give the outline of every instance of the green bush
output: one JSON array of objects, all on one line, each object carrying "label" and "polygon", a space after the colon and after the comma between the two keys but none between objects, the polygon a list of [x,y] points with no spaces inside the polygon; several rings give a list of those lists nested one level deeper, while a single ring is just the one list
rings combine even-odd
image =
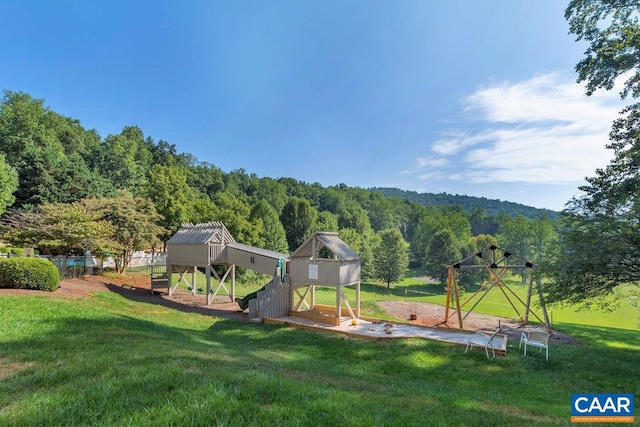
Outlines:
[{"label": "green bush", "polygon": [[23,249],[19,248],[8,248],[10,254],[17,255],[23,255],[24,251]]},{"label": "green bush", "polygon": [[59,285],[59,274],[55,265],[49,261],[37,258],[20,257],[14,258],[0,259],[0,288],[34,289],[52,291],[58,289]]},{"label": "green bush", "polygon": [[0,253],[9,253],[9,248],[4,246],[0,246]]}]

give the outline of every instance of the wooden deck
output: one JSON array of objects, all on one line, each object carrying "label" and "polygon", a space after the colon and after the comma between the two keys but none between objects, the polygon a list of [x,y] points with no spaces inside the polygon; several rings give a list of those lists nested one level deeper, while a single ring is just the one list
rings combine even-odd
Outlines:
[{"label": "wooden deck", "polygon": [[[263,322],[269,324],[277,324],[328,333],[339,334],[365,339],[381,340],[390,339],[422,338],[436,340],[466,346],[469,339],[475,332],[453,328],[428,327],[398,322],[388,322],[383,320],[368,318],[361,318],[354,321],[349,318],[341,321],[339,325],[333,325],[323,321],[313,312],[305,314],[304,317],[298,316],[296,312],[291,312],[289,316],[278,318],[264,318]],[[494,341],[495,353],[503,356],[507,354],[507,336],[499,333]]]}]

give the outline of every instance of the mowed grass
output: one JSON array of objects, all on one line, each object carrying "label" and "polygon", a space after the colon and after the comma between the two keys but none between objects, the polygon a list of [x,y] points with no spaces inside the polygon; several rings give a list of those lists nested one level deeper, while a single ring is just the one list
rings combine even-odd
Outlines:
[{"label": "mowed grass", "polygon": [[[638,330],[576,324],[573,331],[581,335],[584,346],[553,346],[549,362],[536,352],[525,359],[515,347],[508,356],[489,360],[478,350],[466,355],[460,346],[428,340],[368,341],[295,329],[221,319],[134,301],[114,293],[94,293],[90,298],[68,299],[40,296],[2,296],[0,304],[0,425],[154,425],[244,425],[360,426],[395,425],[567,425],[570,420],[570,393],[640,393]],[[367,291],[366,305],[376,299]]]},{"label": "mowed grass", "polygon": [[[628,288],[622,287],[620,291],[621,297],[618,304],[608,310],[598,309],[585,310],[574,307],[549,306],[547,312],[553,327],[568,333],[579,333],[582,325],[587,325],[635,331],[640,330],[640,311],[638,307],[640,301],[635,301],[635,307]],[[446,290],[442,285],[435,283],[425,283],[423,279],[409,276],[400,283],[392,284],[389,288],[383,283],[370,282],[361,284],[361,307],[366,315],[386,318],[385,314],[374,304],[378,301],[402,301],[434,303],[445,306],[446,302]],[[481,313],[510,318],[519,318],[514,309],[501,291],[495,285],[483,298],[473,311],[477,313]],[[506,274],[503,278],[504,282],[522,301],[526,301],[528,285],[522,284],[519,276]],[[336,289],[328,287],[318,287],[316,291],[316,303],[321,304],[336,305]],[[530,323],[540,323],[535,316],[543,319],[537,295],[534,287],[531,308],[535,315],[530,315]],[[237,282],[236,295],[243,296],[258,289],[262,285],[244,285]],[[524,313],[523,305],[509,291],[505,290],[521,315]],[[344,288],[345,294],[350,302],[355,302],[355,290],[353,286]],[[463,293],[460,297],[460,303],[464,304],[475,292],[477,288]],[[470,308],[485,292],[481,292],[463,306],[463,310]],[[205,276],[199,272],[196,278],[199,288],[205,289]],[[640,339],[629,343],[638,350]],[[176,282],[179,276],[174,275]]]}]

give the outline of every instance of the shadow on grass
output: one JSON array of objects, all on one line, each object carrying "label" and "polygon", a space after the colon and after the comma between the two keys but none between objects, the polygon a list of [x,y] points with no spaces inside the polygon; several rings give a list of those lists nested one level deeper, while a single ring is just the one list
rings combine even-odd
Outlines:
[{"label": "shadow on grass", "polygon": [[[98,307],[84,315],[66,301],[35,301],[30,310],[47,310],[48,329],[41,333],[31,330],[30,337],[1,343],[0,360],[25,367],[0,378],[0,425],[210,425],[214,424],[249,425],[317,425],[320,419],[324,425],[423,425],[426,416],[432,424],[476,424],[479,419],[491,425],[518,425],[540,423],[566,423],[567,395],[591,385],[590,390],[604,390],[610,383],[608,378],[615,370],[620,387],[629,387],[634,380],[633,352],[605,347],[596,350],[558,347],[548,363],[540,357],[523,358],[518,354],[488,361],[482,353],[465,354],[459,346],[431,341],[415,340],[383,342],[359,340],[288,328],[178,314],[170,326],[164,313],[137,311],[135,306],[126,309]],[[13,313],[14,328],[37,327],[37,316],[17,310]],[[609,362],[621,358],[628,361],[621,367]],[[608,331],[590,331],[598,336]],[[630,337],[624,332],[615,339]]]},{"label": "shadow on grass", "polygon": [[228,303],[234,305],[237,310],[230,309],[225,303],[225,308],[217,308],[218,304],[214,304],[206,305],[207,299],[206,294],[198,294],[194,297],[188,294],[189,302],[180,302],[175,300],[169,299],[167,293],[156,293],[151,295],[149,289],[137,288],[129,288],[110,283],[105,284],[110,291],[118,294],[130,300],[163,306],[178,311],[188,313],[196,313],[204,315],[228,318],[238,320],[248,320],[248,313],[244,312],[238,308],[236,303],[229,300]]}]

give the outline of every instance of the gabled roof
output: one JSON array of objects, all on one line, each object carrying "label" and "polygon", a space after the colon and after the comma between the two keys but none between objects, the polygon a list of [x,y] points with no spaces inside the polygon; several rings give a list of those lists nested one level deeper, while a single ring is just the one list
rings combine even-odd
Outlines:
[{"label": "gabled roof", "polygon": [[454,268],[501,268],[533,268],[533,264],[521,257],[499,247],[492,245],[465,258],[457,262],[452,264]]},{"label": "gabled roof", "polygon": [[[360,258],[355,251],[348,246],[345,242],[338,237],[338,233],[334,232],[317,232],[310,237],[298,248],[292,253],[290,258],[310,258],[319,251],[322,247],[326,247],[330,251],[339,259],[345,261],[351,261],[360,260]],[[313,245],[314,239],[316,242],[316,246],[314,249]]]},{"label": "gabled roof", "polygon": [[194,245],[201,244],[205,245],[210,244],[227,244],[235,241],[222,222],[216,221],[207,223],[195,224],[188,223],[183,224],[179,230],[167,241],[167,244],[187,244]]}]

